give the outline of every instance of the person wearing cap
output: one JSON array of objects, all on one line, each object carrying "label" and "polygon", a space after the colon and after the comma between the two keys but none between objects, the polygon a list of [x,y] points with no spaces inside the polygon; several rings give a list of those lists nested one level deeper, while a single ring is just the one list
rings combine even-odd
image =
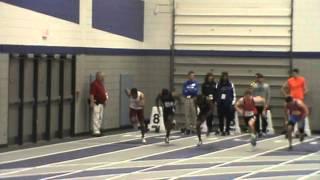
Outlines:
[{"label": "person wearing cap", "polygon": [[[265,99],[265,101],[256,103],[257,114],[256,115],[256,121],[255,125],[256,127],[256,131],[259,137],[266,134],[267,126],[268,126],[266,113],[268,108],[269,108],[271,96],[271,93],[269,84],[264,82],[264,78],[263,74],[259,73],[256,73],[256,79],[252,84],[251,82],[252,92],[253,97],[257,97],[259,96]],[[261,117],[262,127],[262,131],[261,133],[260,126],[260,118]]]},{"label": "person wearing cap", "polygon": [[190,132],[195,131],[196,121],[197,117],[196,113],[196,109],[195,100],[198,95],[198,94],[200,87],[199,83],[196,79],[195,81],[195,73],[192,71],[191,70],[188,74],[188,80],[184,82],[182,92],[183,95],[185,100],[184,102],[185,110],[185,118],[186,120],[184,132],[188,135]]},{"label": "person wearing cap", "polygon": [[[217,107],[219,122],[219,126],[220,132],[222,136],[229,135],[230,135],[230,124],[234,117],[234,113],[233,106],[235,105],[236,99],[236,94],[234,85],[229,79],[229,77],[228,72],[222,72],[219,82],[217,84],[217,96],[216,100],[217,102]],[[224,120],[226,120],[226,126],[224,130],[224,127]]]},{"label": "person wearing cap", "polygon": [[101,126],[103,118],[103,114],[104,108],[108,99],[108,94],[106,88],[105,88],[103,83],[104,79],[104,76],[102,72],[97,72],[96,75],[96,79],[90,85],[90,98],[89,100],[90,106],[92,110],[92,123],[93,136],[101,136]]}]

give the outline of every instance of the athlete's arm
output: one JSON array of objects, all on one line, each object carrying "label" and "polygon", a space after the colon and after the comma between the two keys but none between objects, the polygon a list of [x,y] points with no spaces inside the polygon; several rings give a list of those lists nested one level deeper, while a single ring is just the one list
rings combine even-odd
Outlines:
[{"label": "athlete's arm", "polygon": [[285,103],[284,106],[284,124],[286,127],[288,120],[289,112],[287,107],[287,103]]},{"label": "athlete's arm", "polygon": [[128,97],[132,96],[131,95],[130,90],[127,88],[126,90],[125,88],[125,92]]},{"label": "athlete's arm", "polygon": [[307,84],[306,80],[305,82],[304,80],[304,94],[307,94],[309,91]]},{"label": "athlete's arm", "polygon": [[254,102],[258,104],[259,103],[261,103],[265,104],[265,102],[266,102],[264,98],[260,96],[255,96],[257,97],[253,97]]},{"label": "athlete's arm", "polygon": [[307,117],[309,114],[309,110],[307,106],[304,104],[306,103],[304,103],[300,100],[297,101],[298,106],[299,106],[303,109],[304,113],[303,112],[304,116],[303,118]]},{"label": "athlete's arm", "polygon": [[143,107],[144,107],[145,103],[145,98],[143,93],[141,92],[140,98],[139,101],[139,105]]},{"label": "athlete's arm", "polygon": [[288,83],[287,81],[282,85],[281,90],[284,96],[289,96],[289,92]]},{"label": "athlete's arm", "polygon": [[240,114],[242,115],[243,113],[243,109],[241,107],[243,103],[243,98],[241,98],[236,102],[235,107],[236,111]]}]

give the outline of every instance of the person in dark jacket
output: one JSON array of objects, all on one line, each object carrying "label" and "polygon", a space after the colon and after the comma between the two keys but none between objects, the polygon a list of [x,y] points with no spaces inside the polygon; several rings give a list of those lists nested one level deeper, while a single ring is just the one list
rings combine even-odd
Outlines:
[{"label": "person in dark jacket", "polygon": [[[229,77],[228,72],[222,72],[221,77],[217,85],[217,99],[216,97],[217,102],[217,106],[219,122],[219,127],[221,135],[230,135],[230,123],[233,119],[234,115],[233,114],[234,112],[233,107],[235,103],[236,99],[236,97],[234,85],[229,79]],[[224,120],[226,120],[226,126],[224,130],[224,127]]]},{"label": "person in dark jacket", "polygon": [[210,132],[212,132],[213,125],[214,111],[214,104],[216,100],[217,92],[217,84],[214,79],[214,76],[210,71],[205,77],[204,83],[202,85],[202,95],[203,95],[207,98],[210,105],[210,111],[206,119],[207,129],[208,127],[207,136],[211,135],[210,134]]}]

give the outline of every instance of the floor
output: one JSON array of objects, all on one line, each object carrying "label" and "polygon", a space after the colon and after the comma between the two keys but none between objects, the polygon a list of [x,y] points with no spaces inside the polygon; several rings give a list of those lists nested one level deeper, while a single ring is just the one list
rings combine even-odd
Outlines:
[{"label": "floor", "polygon": [[259,140],[256,148],[251,147],[248,134],[240,134],[228,136],[215,136],[203,137],[204,145],[196,147],[197,141],[196,136],[186,136],[178,132],[173,132],[170,144],[164,144],[164,133],[147,133],[147,145],[141,145],[139,132],[127,132],[116,134],[61,143],[6,152],[0,153],[0,179],[10,180],[15,179],[47,179],[113,179],[181,179],[185,180],[194,179],[198,180],[207,179],[264,179],[283,179],[287,180],[294,179],[301,179],[320,180],[320,136],[307,137],[302,144],[295,138],[293,150],[287,151],[288,142],[283,135],[270,135]]}]

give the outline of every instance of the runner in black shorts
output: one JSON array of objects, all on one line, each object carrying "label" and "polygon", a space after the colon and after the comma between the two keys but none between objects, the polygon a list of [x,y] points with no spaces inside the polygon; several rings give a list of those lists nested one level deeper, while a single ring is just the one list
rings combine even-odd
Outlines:
[{"label": "runner in black shorts", "polygon": [[[207,118],[210,114],[211,110],[211,106],[210,101],[213,101],[210,99],[208,99],[208,97],[204,95],[200,95],[198,96],[197,96],[195,104],[196,104],[196,111],[198,115],[197,116],[197,122],[196,126],[198,139],[199,141],[197,145],[198,146],[200,146],[202,144],[201,133],[201,125]],[[198,107],[197,109],[198,106],[200,110],[200,112],[198,112]]]},{"label": "runner in black shorts", "polygon": [[256,131],[255,127],[257,110],[255,104],[258,103],[264,103],[265,99],[259,96],[253,97],[252,94],[251,90],[246,90],[244,96],[238,100],[235,107],[238,113],[242,115],[243,115],[246,125],[250,128],[251,134],[251,142],[252,146],[256,146],[256,142],[257,138],[256,135]]},{"label": "runner in black shorts", "polygon": [[161,106],[163,111],[163,115],[164,123],[166,131],[165,143],[167,143],[168,145],[170,138],[170,134],[171,130],[173,127],[173,120],[175,112],[175,100],[171,92],[167,89],[163,89],[156,99],[156,106],[157,104],[159,115],[161,111],[160,112],[159,106]]}]

